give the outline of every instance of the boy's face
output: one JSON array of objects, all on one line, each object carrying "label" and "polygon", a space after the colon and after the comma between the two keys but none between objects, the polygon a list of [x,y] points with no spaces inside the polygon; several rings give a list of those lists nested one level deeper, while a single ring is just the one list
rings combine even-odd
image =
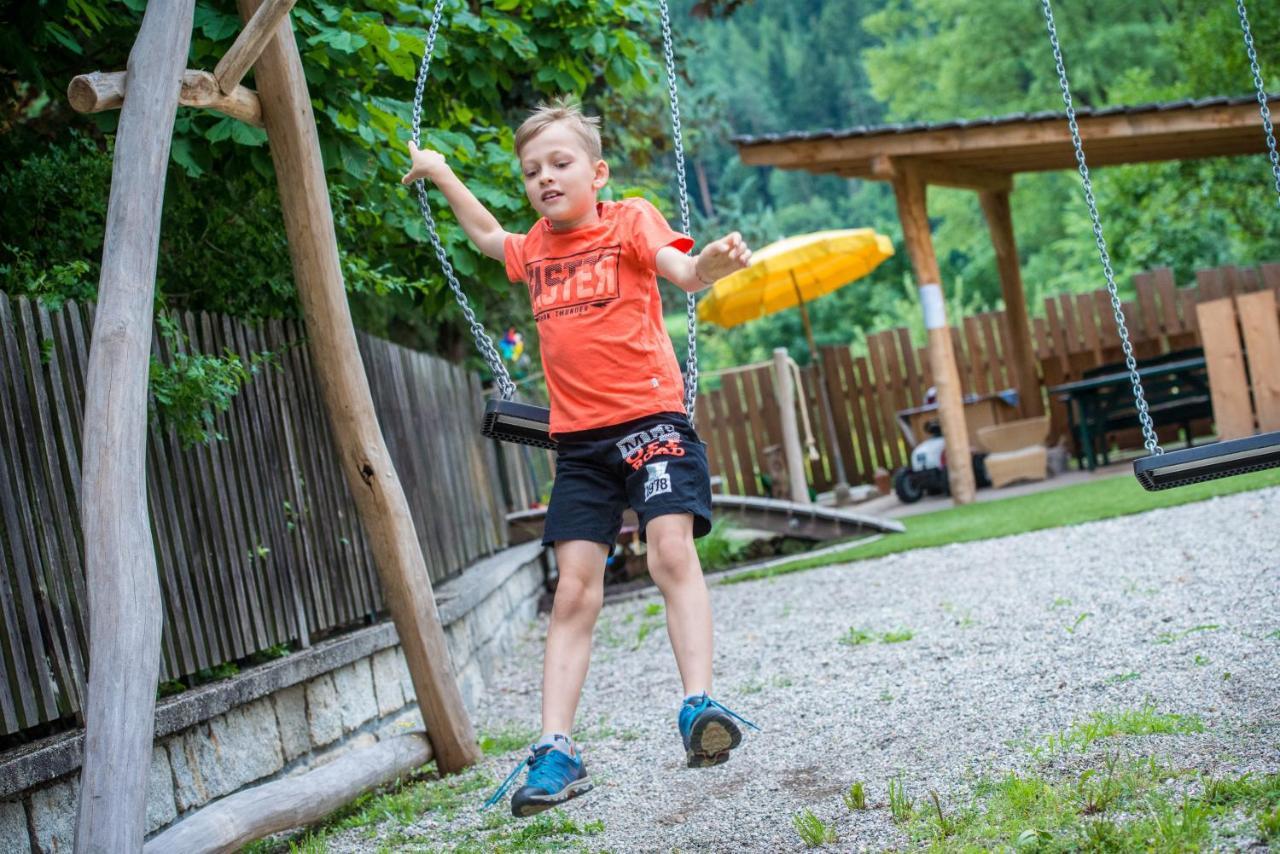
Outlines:
[{"label": "boy's face", "polygon": [[593,159],[578,136],[561,121],[548,126],[524,146],[520,158],[526,193],[536,211],[547,218],[556,227],[573,227],[594,216],[598,192],[607,182],[610,173],[604,160]]}]

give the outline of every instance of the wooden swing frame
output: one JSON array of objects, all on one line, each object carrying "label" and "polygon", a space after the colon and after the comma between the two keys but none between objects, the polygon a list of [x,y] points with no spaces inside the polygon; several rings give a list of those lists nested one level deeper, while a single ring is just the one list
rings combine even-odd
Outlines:
[{"label": "wooden swing frame", "polygon": [[[277,177],[287,236],[311,354],[345,474],[369,539],[385,596],[404,651],[434,757],[442,774],[472,765],[481,755],[454,676],[426,567],[407,502],[379,428],[347,303],[314,115],[289,16],[294,0],[237,0],[245,27],[212,73],[184,69],[192,32],[195,0],[148,4],[125,72],[83,74],[72,81],[67,94],[74,108],[83,112],[120,108],[97,306],[86,386],[82,518],[90,612],[90,666],[85,712],[85,736],[75,850],[113,852],[142,850],[162,624],[159,584],[147,508],[145,465],[148,361],[163,193],[177,106],[206,107],[266,129]],[[254,67],[257,93],[239,84]]]}]

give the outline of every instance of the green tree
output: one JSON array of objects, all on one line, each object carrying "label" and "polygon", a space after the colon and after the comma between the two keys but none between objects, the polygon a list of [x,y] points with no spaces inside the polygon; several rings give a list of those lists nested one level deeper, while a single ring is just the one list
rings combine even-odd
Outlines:
[{"label": "green tree", "polygon": [[[665,97],[650,41],[658,36],[654,8],[647,0],[551,0],[534,4],[505,0],[449,0],[423,102],[423,142],[441,151],[508,228],[527,227],[533,219],[513,162],[512,128],[539,99],[568,92],[605,116],[605,145],[620,177],[614,192],[653,191],[654,169],[667,149]],[[357,320],[368,329],[457,357],[469,352],[469,341],[435,264],[413,196],[397,180],[406,168],[413,86],[433,5],[377,0],[348,4],[319,0],[300,0],[291,15],[315,110],[344,269]],[[25,226],[29,212],[9,204],[1,214],[0,287],[23,293],[33,272],[76,261],[90,263],[84,280],[95,282],[116,114],[81,117],[70,113],[61,94],[74,73],[123,67],[145,5],[144,0],[25,3],[19,37],[0,44],[0,67],[13,84],[0,108],[0,157],[17,168],[4,172],[5,189],[16,184],[44,218],[36,233]],[[282,315],[297,310],[273,174],[263,131],[210,112],[183,109],[175,126],[158,276],[160,293],[171,307],[226,311],[243,316]],[[433,193],[442,240],[481,315],[496,326],[529,316],[525,297],[507,282],[500,266],[476,254],[437,194]],[[189,66],[211,69],[240,30],[240,20],[222,3],[198,0]]]}]

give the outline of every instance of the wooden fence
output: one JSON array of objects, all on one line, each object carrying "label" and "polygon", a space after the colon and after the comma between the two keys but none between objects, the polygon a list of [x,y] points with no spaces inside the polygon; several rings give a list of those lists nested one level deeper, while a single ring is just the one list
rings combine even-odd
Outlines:
[{"label": "wooden fence", "polygon": [[[835,423],[835,437],[829,435],[817,394],[817,370],[810,365],[801,371],[804,397],[821,459],[811,464],[810,484],[820,492],[835,484],[831,450],[833,440],[839,443],[850,483],[871,482],[878,467],[891,471],[906,464],[908,451],[894,416],[900,410],[921,405],[932,382],[926,351],[914,344],[906,327],[867,335],[866,355],[854,356],[849,346],[820,347]],[[764,448],[781,443],[771,366],[727,375],[720,389],[699,394],[698,429],[709,448],[712,473],[723,477],[726,491],[750,495],[763,494]],[[1195,307],[1199,302],[1266,289],[1280,291],[1280,264],[1271,263],[1252,269],[1229,267],[1198,271],[1196,284],[1178,288],[1168,268],[1134,276],[1135,298],[1123,304],[1136,356],[1143,358],[1201,345]],[[1083,371],[1122,359],[1122,349],[1106,290],[1046,298],[1043,317],[1032,318],[1032,337],[1042,388],[1082,378]],[[952,332],[963,393],[983,395],[1014,387],[1007,319],[1003,311],[968,316]],[[1062,402],[1049,399],[1053,436],[1066,435],[1067,422]],[[1160,427],[1162,442],[1172,439],[1177,427]],[[1192,425],[1198,436],[1212,431],[1211,423]]]},{"label": "wooden fence", "polygon": [[[375,618],[384,609],[377,576],[335,448],[299,326],[273,321],[252,327],[223,317],[185,314],[173,318],[201,353],[236,352],[247,365],[252,353],[276,352],[215,423],[227,440],[183,450],[172,430],[151,426],[146,471],[154,541],[164,604],[162,679],[176,679],[286,643],[307,645],[319,637]],[[87,615],[79,512],[82,409],[92,311],[70,304],[58,312],[0,294],[0,736],[52,722],[70,725],[81,708],[87,662]],[[506,544],[506,532],[493,445],[477,435],[482,393],[475,377],[441,360],[360,334],[359,341],[381,427],[407,496],[431,578],[437,582]],[[157,335],[154,353],[166,359],[169,345]]]},{"label": "wooden fence", "polygon": [[1266,289],[1202,303],[1197,307],[1197,319],[1202,332],[1214,414],[1219,434],[1225,439],[1241,438],[1255,433],[1280,430],[1280,317],[1277,310],[1280,294]]}]

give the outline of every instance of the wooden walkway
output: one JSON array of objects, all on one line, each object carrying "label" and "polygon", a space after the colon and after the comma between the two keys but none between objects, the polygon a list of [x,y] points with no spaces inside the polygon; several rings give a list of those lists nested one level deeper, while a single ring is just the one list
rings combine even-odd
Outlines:
[{"label": "wooden walkway", "polygon": [[[900,522],[855,511],[761,497],[713,494],[713,509],[718,518],[728,518],[741,527],[768,531],[775,534],[818,542],[864,537],[884,533],[902,533],[905,529]],[[509,538],[512,543],[525,542],[541,536],[546,513],[546,507],[508,513]],[[635,524],[634,512],[628,509],[624,515],[624,524]]]}]

